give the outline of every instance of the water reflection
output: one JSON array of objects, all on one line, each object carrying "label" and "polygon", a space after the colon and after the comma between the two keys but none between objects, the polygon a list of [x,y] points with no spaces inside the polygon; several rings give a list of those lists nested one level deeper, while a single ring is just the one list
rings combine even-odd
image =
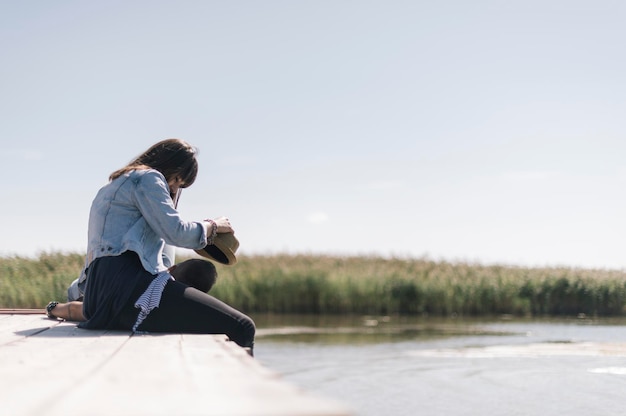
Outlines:
[{"label": "water reflection", "polygon": [[337,316],[321,315],[315,316],[307,315],[303,316],[293,315],[263,315],[254,317],[257,327],[257,339],[264,341],[281,342],[319,343],[329,345],[351,344],[349,345],[388,342],[398,342],[412,340],[422,340],[422,341],[461,336],[497,336],[514,335],[510,331],[488,329],[480,326],[480,321],[453,319],[391,316]]}]

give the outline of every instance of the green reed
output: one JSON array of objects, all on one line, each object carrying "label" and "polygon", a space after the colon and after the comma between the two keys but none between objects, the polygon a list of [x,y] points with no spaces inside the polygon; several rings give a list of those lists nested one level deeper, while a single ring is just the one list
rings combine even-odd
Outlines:
[{"label": "green reed", "polygon": [[[343,257],[308,255],[242,256],[234,267],[218,266],[219,279],[211,294],[248,313],[259,312],[321,314],[385,314],[451,316],[482,316],[498,314],[533,316],[578,315],[615,316],[626,315],[626,272],[613,270],[594,270],[567,268],[530,268],[433,261],[426,259],[410,259],[370,257]],[[43,254],[36,259],[18,258],[0,258],[0,307],[41,308],[51,299],[64,300],[67,285],[78,276],[84,256],[76,254]]]},{"label": "green reed", "polygon": [[36,259],[19,257],[0,258],[0,308],[40,308],[46,305],[48,301],[55,299],[65,300],[67,287],[79,274],[84,261],[84,254],[42,253]]}]

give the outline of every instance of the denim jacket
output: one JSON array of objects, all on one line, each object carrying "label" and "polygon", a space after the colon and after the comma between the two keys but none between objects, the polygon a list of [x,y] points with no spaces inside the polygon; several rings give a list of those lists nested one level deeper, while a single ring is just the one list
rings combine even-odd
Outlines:
[{"label": "denim jacket", "polygon": [[[137,253],[145,270],[153,274],[167,270],[169,264],[164,264],[164,258],[169,263],[167,249],[164,257],[164,249],[168,245],[192,249],[198,249],[204,247],[207,241],[206,229],[201,222],[188,222],[183,220],[175,208],[169,192],[169,187],[165,178],[160,172],[151,169],[131,171],[115,179],[100,189],[92,203],[89,219],[88,234],[88,243],[85,270],[96,257],[115,256],[129,250]],[[79,279],[79,284],[85,281],[86,277],[84,269]]]}]

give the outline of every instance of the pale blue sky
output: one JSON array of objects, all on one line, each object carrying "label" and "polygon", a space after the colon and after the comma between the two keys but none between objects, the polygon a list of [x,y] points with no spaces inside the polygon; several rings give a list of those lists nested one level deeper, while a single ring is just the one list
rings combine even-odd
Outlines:
[{"label": "pale blue sky", "polygon": [[262,254],[274,252],[395,255],[488,263],[626,268],[625,230],[626,66],[622,47],[626,38],[626,4],[621,1],[340,1],[17,1],[0,0],[0,135],[4,202],[0,210],[0,255],[31,255],[43,251],[84,251],[87,220],[90,201],[109,175],[157,140],[180,136],[200,148],[201,171],[195,185],[182,193],[181,210],[188,220],[229,215],[240,239],[242,253]]}]

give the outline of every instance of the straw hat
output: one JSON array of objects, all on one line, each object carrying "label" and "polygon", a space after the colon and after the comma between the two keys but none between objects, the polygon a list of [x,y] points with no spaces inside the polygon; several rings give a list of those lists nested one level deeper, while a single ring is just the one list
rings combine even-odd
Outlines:
[{"label": "straw hat", "polygon": [[235,254],[239,246],[239,242],[233,233],[218,233],[214,239],[213,244],[208,245],[201,249],[193,250],[198,254],[203,257],[216,261],[219,263],[227,265],[234,265],[237,261]]}]

